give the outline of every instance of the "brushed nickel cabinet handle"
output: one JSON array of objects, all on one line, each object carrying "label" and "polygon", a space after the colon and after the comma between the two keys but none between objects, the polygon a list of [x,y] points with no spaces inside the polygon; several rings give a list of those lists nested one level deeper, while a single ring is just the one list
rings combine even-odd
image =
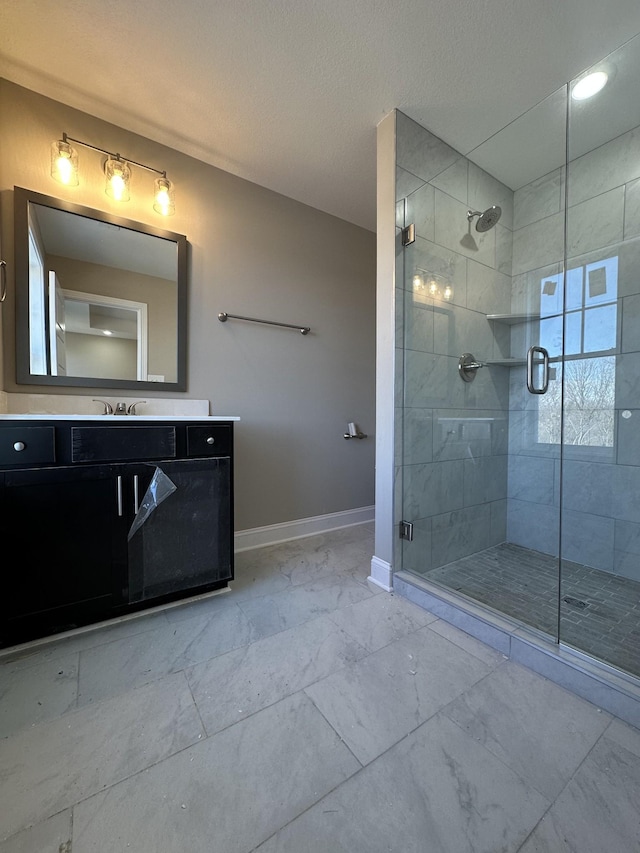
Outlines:
[{"label": "brushed nickel cabinet handle", "polygon": [[133,477],[134,501],[134,512],[137,516],[139,509],[139,478],[137,474]]}]

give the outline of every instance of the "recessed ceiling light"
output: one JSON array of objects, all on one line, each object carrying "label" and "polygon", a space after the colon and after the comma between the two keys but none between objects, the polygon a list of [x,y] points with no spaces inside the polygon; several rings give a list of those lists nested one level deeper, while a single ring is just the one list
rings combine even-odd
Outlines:
[{"label": "recessed ceiling light", "polygon": [[597,71],[586,76],[581,79],[573,86],[571,94],[573,99],[581,101],[589,98],[601,91],[608,81],[608,76],[606,72],[602,71]]}]

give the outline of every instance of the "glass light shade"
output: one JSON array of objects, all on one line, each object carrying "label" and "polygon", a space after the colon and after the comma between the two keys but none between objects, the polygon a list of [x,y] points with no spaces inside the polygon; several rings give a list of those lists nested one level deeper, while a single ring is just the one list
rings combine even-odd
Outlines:
[{"label": "glass light shade", "polygon": [[109,157],[106,162],[104,167],[106,178],[106,183],[105,192],[111,198],[117,201],[129,201],[130,197],[130,180],[131,172],[129,166],[124,160],[116,159]]},{"label": "glass light shade", "polygon": [[68,143],[63,140],[53,141],[51,148],[51,174],[54,179],[67,186],[76,186],[79,184],[78,175],[78,156],[77,151]]},{"label": "glass light shade", "polygon": [[172,182],[166,178],[161,177],[154,180],[154,198],[153,209],[162,215],[167,216],[175,213],[175,194]]},{"label": "glass light shade", "polygon": [[438,285],[435,279],[431,279],[429,283],[429,288],[428,286],[429,294],[432,296],[436,296],[438,293]]},{"label": "glass light shade", "polygon": [[415,273],[413,277],[413,285],[414,289],[418,290],[419,289],[423,289],[424,285],[423,279],[419,273]]},{"label": "glass light shade", "polygon": [[443,293],[443,297],[445,300],[449,300],[452,298],[453,294],[453,288],[448,284],[447,284],[444,289]]}]

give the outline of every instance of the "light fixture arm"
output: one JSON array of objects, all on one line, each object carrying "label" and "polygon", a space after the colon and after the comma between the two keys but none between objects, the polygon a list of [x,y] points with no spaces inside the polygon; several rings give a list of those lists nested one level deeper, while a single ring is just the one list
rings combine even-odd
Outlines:
[{"label": "light fixture arm", "polygon": [[65,143],[72,142],[87,148],[93,150],[120,161],[124,160],[128,163],[159,175],[166,179],[166,170],[160,170],[142,163],[127,158],[118,153],[111,152],[107,150],[70,136],[63,132],[61,140]]}]

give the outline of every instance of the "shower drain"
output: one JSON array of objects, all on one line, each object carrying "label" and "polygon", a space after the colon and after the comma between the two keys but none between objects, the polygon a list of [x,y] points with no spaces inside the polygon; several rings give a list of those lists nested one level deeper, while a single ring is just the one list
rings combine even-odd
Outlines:
[{"label": "shower drain", "polygon": [[572,597],[568,596],[563,598],[563,601],[569,605],[581,609],[587,608],[587,603],[579,599]]}]

